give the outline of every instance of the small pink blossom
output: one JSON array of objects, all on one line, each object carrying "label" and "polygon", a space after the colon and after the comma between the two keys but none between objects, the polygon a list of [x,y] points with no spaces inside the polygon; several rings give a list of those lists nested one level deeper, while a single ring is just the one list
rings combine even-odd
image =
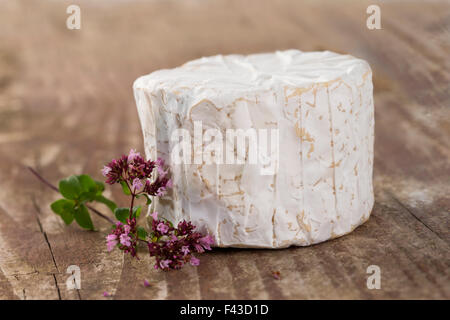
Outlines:
[{"label": "small pink blossom", "polygon": [[198,266],[200,264],[200,260],[197,258],[192,256],[190,260],[190,264],[194,266]]},{"label": "small pink blossom", "polygon": [[203,247],[204,246],[202,246],[199,244],[193,244],[194,247],[198,253],[203,253],[205,251]]},{"label": "small pink blossom", "polygon": [[162,260],[160,263],[160,267],[163,269],[169,268],[169,263],[170,265],[171,260]]},{"label": "small pink blossom", "polygon": [[181,252],[182,251],[184,255],[185,257],[190,251],[188,247],[189,246],[182,246]]},{"label": "small pink blossom", "polygon": [[104,291],[103,294],[104,297],[110,297],[110,294],[108,292]]},{"label": "small pink blossom", "polygon": [[106,166],[104,166],[102,170],[102,175],[106,177],[110,172],[112,169],[110,167]]},{"label": "small pink blossom", "polygon": [[128,162],[131,163],[135,160],[136,157],[140,157],[140,153],[135,150],[136,149],[131,149],[128,156]]},{"label": "small pink blossom", "polygon": [[139,178],[135,178],[133,181],[132,186],[135,192],[136,191],[140,191],[138,190],[142,189],[143,185],[140,179]]},{"label": "small pink blossom", "polygon": [[114,234],[110,234],[106,237],[107,243],[107,249],[108,251],[112,251],[117,244],[118,243],[117,238],[118,237]]},{"label": "small pink blossom", "polygon": [[281,273],[278,271],[272,271],[272,277],[277,280],[280,280],[281,278]]},{"label": "small pink blossom", "polygon": [[166,187],[161,187],[159,188],[158,188],[157,192],[157,196],[160,197],[164,196],[164,195],[166,191]]},{"label": "small pink blossom", "polygon": [[159,212],[155,211],[151,214],[151,217],[154,218],[152,219],[156,221],[158,218],[158,213]]},{"label": "small pink blossom", "polygon": [[157,230],[161,232],[162,234],[166,234],[168,232],[169,228],[165,223],[159,223],[157,227]]},{"label": "small pink blossom", "polygon": [[157,158],[157,161],[156,159],[155,163],[157,166],[158,167],[164,167],[165,161],[165,160],[161,158]]},{"label": "small pink blossom", "polygon": [[149,281],[145,279],[143,285],[144,283],[144,287],[149,287],[150,285]]},{"label": "small pink blossom", "polygon": [[118,243],[118,241],[109,241],[111,242],[107,242],[107,251],[109,252],[113,250],[114,248]]},{"label": "small pink blossom", "polygon": [[127,234],[129,234],[131,230],[131,227],[128,225],[124,225],[123,230],[124,228],[124,233]]},{"label": "small pink blossom", "polygon": [[106,240],[109,241],[113,241],[117,239],[117,236],[114,234],[109,234],[108,236],[107,234]]},{"label": "small pink blossom", "polygon": [[200,244],[206,249],[209,250],[211,250],[211,248],[210,246],[214,244],[215,240],[214,239],[210,234],[199,239]]},{"label": "small pink blossom", "polygon": [[130,242],[131,238],[127,235],[129,234],[121,234],[120,237],[120,243],[123,245],[127,246],[127,247],[131,246],[131,240]]},{"label": "small pink blossom", "polygon": [[157,168],[158,174],[160,177],[164,177],[166,174],[167,176],[168,170],[164,171],[164,168],[159,166]]}]

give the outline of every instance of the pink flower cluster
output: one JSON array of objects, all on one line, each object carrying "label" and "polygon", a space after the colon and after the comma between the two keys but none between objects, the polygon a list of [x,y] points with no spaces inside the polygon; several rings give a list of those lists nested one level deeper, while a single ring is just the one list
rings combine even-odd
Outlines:
[{"label": "pink flower cluster", "polygon": [[160,159],[160,158],[156,161],[149,160],[147,161],[137,152],[133,149],[131,149],[128,155],[122,155],[119,159],[114,159],[102,169],[102,174],[107,178],[106,183],[111,184],[124,182],[129,186],[131,193],[136,195],[140,193],[146,193],[152,196],[163,196],[168,188],[172,187],[172,182],[167,175],[169,170],[165,167],[164,160]]},{"label": "pink flower cluster", "polygon": [[108,251],[112,251],[117,245],[118,248],[126,253],[130,253],[132,256],[137,258],[137,250],[136,252],[137,242],[136,219],[132,218],[127,220],[127,224],[124,224],[118,221],[115,226],[111,233],[106,237]]},{"label": "pink flower cluster", "polygon": [[209,235],[204,236],[200,233],[194,231],[195,227],[190,222],[182,221],[178,224],[177,228],[173,227],[170,222],[164,220],[158,219],[158,212],[152,213],[152,230],[151,237],[157,241],[147,243],[150,255],[156,257],[155,269],[169,270],[170,269],[179,269],[188,261],[191,265],[198,266],[200,262],[192,253],[201,253],[207,250],[211,250],[211,247],[214,243],[214,238]]},{"label": "pink flower cluster", "polygon": [[167,189],[172,187],[172,180],[168,178],[168,170],[163,159],[159,158],[155,162],[157,170],[157,175],[156,179],[152,182],[149,180],[146,181],[144,188],[144,192],[150,195],[155,196],[161,197],[166,193]]},{"label": "pink flower cluster", "polygon": [[[168,176],[169,171],[162,159],[145,161],[138,152],[132,149],[129,154],[113,160],[102,170],[103,175],[107,178],[106,183],[111,184],[120,183],[127,186],[129,191],[124,193],[131,195],[130,214],[125,223],[117,222],[110,234],[106,237],[108,252],[116,247],[125,252],[137,258],[137,242],[141,241],[147,244],[150,256],[154,256],[156,260],[155,268],[164,270],[179,269],[187,263],[198,267],[200,261],[193,254],[208,251],[214,243],[214,238],[209,235],[204,236],[200,233],[194,231],[195,227],[190,222],[182,221],[175,227],[168,221],[164,219],[158,219],[158,212],[153,212],[152,230],[149,234],[136,227],[136,218],[132,216],[134,199],[140,195],[153,196],[163,196],[172,185],[172,181]],[[139,229],[140,239],[138,236]]]}]

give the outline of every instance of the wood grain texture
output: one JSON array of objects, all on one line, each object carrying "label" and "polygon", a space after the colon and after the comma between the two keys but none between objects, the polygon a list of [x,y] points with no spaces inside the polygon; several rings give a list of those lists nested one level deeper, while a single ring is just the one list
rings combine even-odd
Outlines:
[{"label": "wood grain texture", "polygon": [[[446,1],[369,1],[244,1],[156,1],[77,1],[82,11],[82,30],[69,30],[65,27],[66,7],[74,1],[0,1],[0,212],[0,299],[104,299],[102,293],[107,290],[114,299],[403,299],[450,299],[450,183],[450,59],[450,4]],[[367,60],[373,69],[376,113],[376,135],[374,176],[376,203],[370,219],[350,235],[310,247],[267,250],[219,249],[202,256],[202,264],[196,268],[189,266],[178,272],[160,272],[152,269],[152,261],[142,248],[141,261],[134,261],[118,252],[106,253],[104,236],[109,227],[104,221],[94,218],[98,232],[86,232],[74,225],[67,227],[48,208],[58,195],[32,177],[24,167],[31,164],[52,182],[71,174],[88,173],[100,179],[100,167],[114,156],[131,148],[144,149],[131,86],[138,76],[162,68],[174,67],[191,59],[221,53],[255,53],[289,48],[346,52]],[[382,30],[369,30],[365,27],[368,4],[379,4],[382,15]],[[82,290],[66,290],[66,270],[69,265],[79,265],[82,273]],[[369,290],[366,285],[368,265],[378,265],[381,269],[381,290]],[[125,200],[117,188],[109,195],[125,206]],[[274,280],[271,271],[281,271],[281,280]],[[143,287],[144,279],[150,280],[151,288]]]}]

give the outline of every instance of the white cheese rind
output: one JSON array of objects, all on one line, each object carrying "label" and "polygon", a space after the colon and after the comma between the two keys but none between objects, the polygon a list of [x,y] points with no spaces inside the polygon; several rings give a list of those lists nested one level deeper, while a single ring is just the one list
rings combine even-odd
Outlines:
[{"label": "white cheese rind", "polygon": [[[348,55],[341,55],[326,51],[303,53],[296,49],[268,54],[217,56],[195,60],[175,69],[157,71],[137,79],[134,84],[134,92],[143,133],[146,155],[150,158],[162,157],[170,164],[174,187],[166,197],[154,200],[153,209],[172,221],[190,220],[202,230],[214,235],[217,246],[279,248],[295,245],[304,246],[324,241],[348,233],[368,219],[374,202],[372,180],[374,133],[374,114],[371,71],[367,62]],[[248,164],[234,165],[218,164],[171,164],[170,153],[174,145],[171,135],[175,129],[186,128],[194,138],[194,121],[201,121],[204,130],[209,128],[226,129],[279,129],[279,170],[273,175],[261,175],[260,166]]]}]

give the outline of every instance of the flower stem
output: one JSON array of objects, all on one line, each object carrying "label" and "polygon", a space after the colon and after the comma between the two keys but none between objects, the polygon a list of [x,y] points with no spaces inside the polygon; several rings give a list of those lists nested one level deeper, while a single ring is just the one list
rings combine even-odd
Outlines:
[{"label": "flower stem", "polygon": [[94,208],[86,204],[86,207],[90,209],[90,210],[96,214],[109,222],[109,223],[114,224],[115,222],[110,218]]},{"label": "flower stem", "polygon": [[135,195],[133,192],[131,195],[132,196],[131,201],[130,210],[129,217],[130,221],[132,218],[133,210]]},{"label": "flower stem", "polygon": [[59,189],[55,186],[53,185],[39,174],[36,170],[29,166],[26,167],[42,182],[52,189],[57,192],[59,192]]},{"label": "flower stem", "polygon": [[[59,189],[39,174],[36,170],[29,166],[26,167],[30,170],[30,172],[42,182],[54,191],[59,192]],[[112,224],[114,224],[114,221],[107,216],[102,213],[96,209],[86,204],[86,207],[99,216],[106,220]]]}]

